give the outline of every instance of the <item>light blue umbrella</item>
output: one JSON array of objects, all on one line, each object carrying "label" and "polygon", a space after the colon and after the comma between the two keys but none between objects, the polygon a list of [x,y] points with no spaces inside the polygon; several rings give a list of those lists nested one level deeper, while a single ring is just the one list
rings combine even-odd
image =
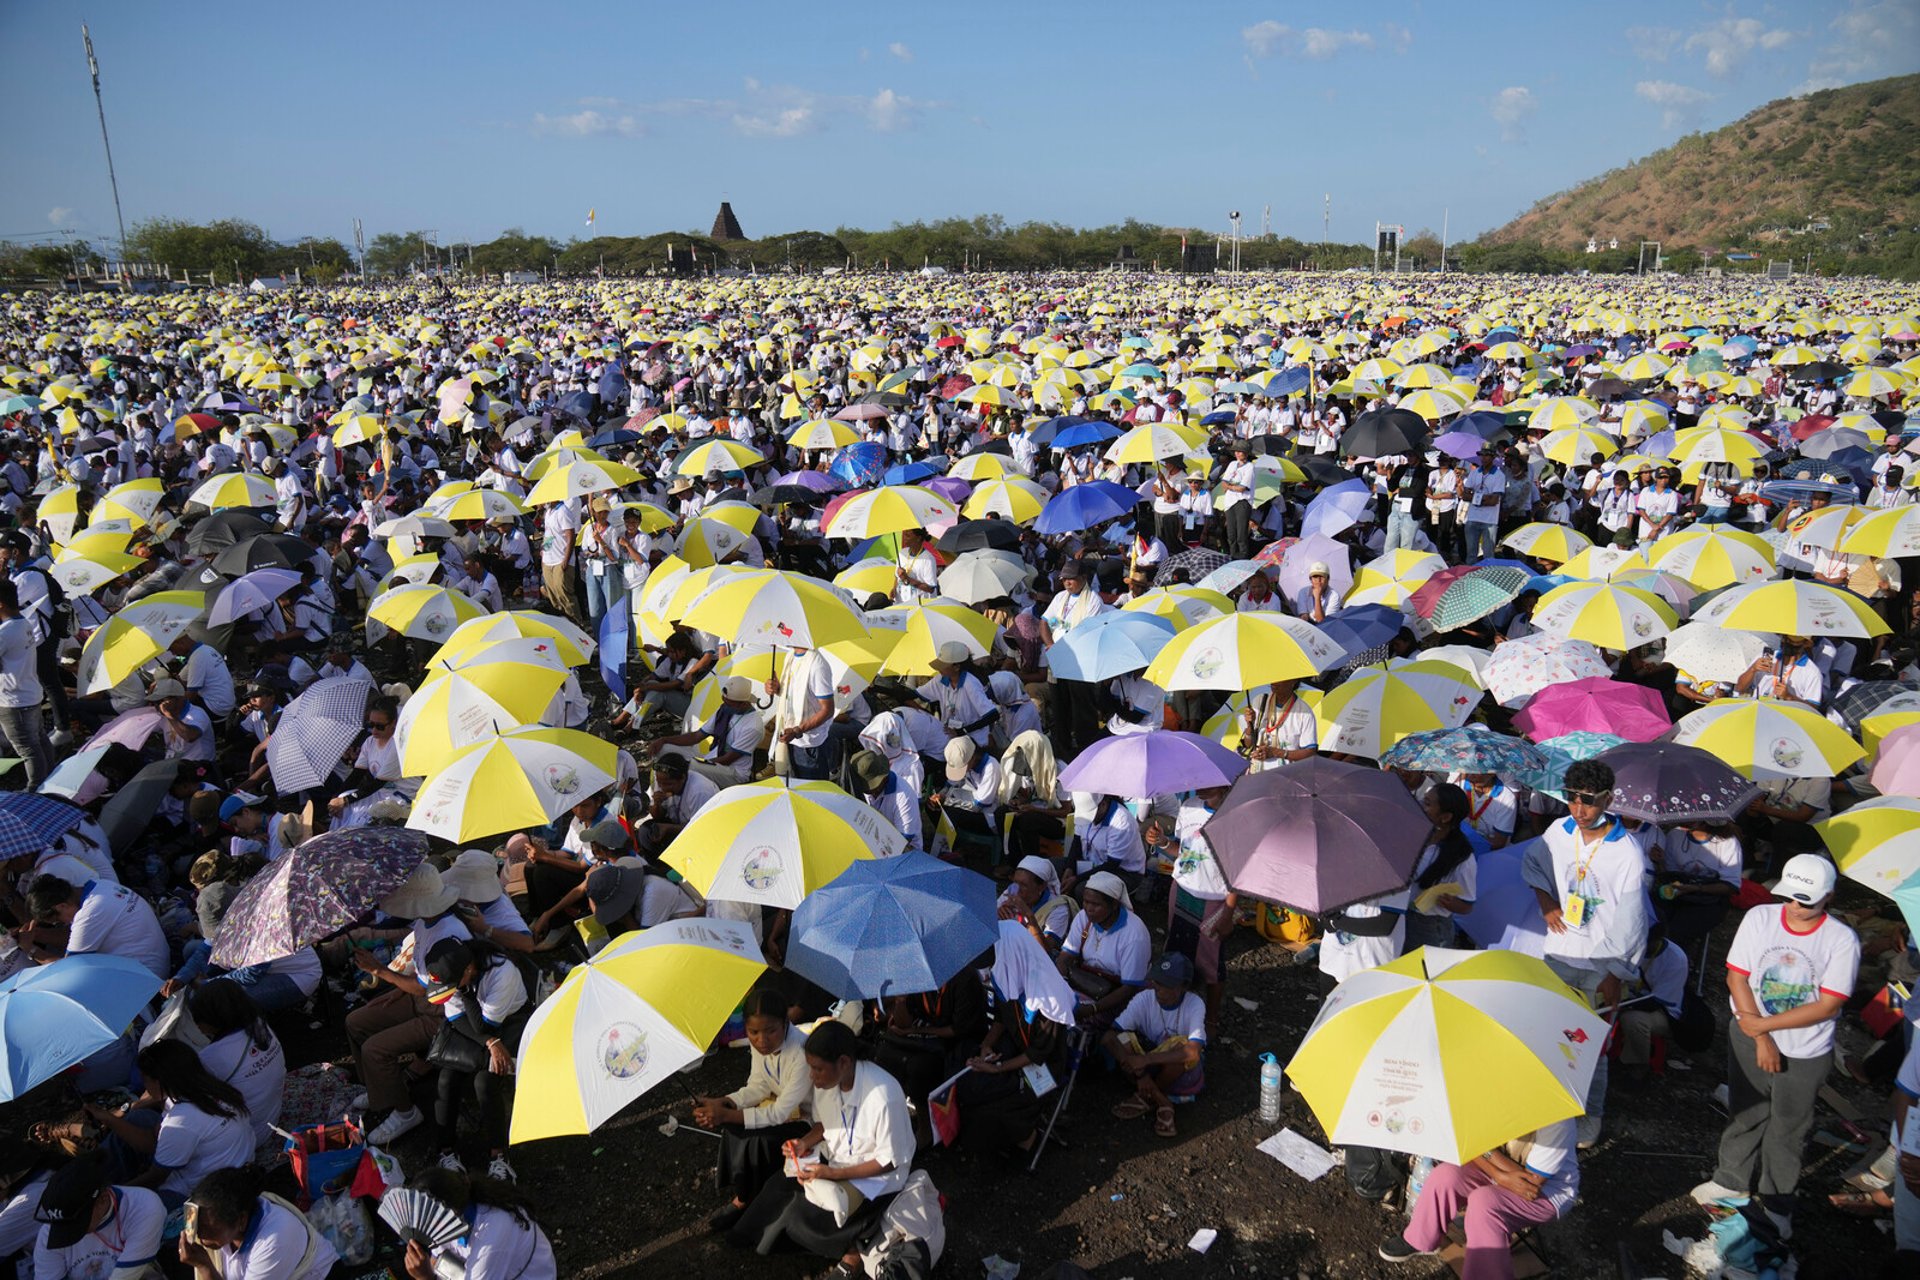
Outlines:
[{"label": "light blue umbrella", "polygon": [[1081,681],[1103,681],[1144,669],[1177,632],[1166,618],[1138,611],[1108,610],[1076,627],[1047,651],[1048,666],[1057,678]]},{"label": "light blue umbrella", "polygon": [[1576,762],[1593,758],[1603,752],[1628,740],[1622,737],[1606,733],[1582,730],[1560,735],[1537,744],[1547,761],[1544,768],[1519,770],[1509,780],[1559,799],[1564,799],[1562,791],[1566,769]]},{"label": "light blue umbrella", "polygon": [[[1547,933],[1534,890],[1521,878],[1527,850],[1540,842],[1536,840],[1509,845],[1499,850],[1480,846],[1476,852],[1477,891],[1473,911],[1457,919],[1463,930],[1481,947],[1516,951],[1538,957],[1543,955]],[[1478,833],[1464,828],[1470,838]]]},{"label": "light blue umbrella", "polygon": [[991,879],[917,851],[894,857],[856,860],[840,875],[805,898],[793,914],[787,958],[787,967],[839,998],[866,999],[934,991],[998,941],[996,893]]},{"label": "light blue umbrella", "polygon": [[160,988],[160,981],[141,963],[116,955],[90,954],[66,957],[19,973],[0,984],[0,1101],[10,1101],[116,1042]]},{"label": "light blue umbrella", "polygon": [[1301,534],[1303,538],[1318,534],[1334,537],[1359,523],[1361,515],[1373,501],[1372,488],[1364,481],[1356,479],[1341,482],[1324,490],[1312,500],[1302,518]]},{"label": "light blue umbrella", "polygon": [[1494,732],[1483,725],[1472,724],[1460,727],[1419,732],[1403,737],[1380,756],[1380,765],[1430,773],[1479,773],[1516,774],[1523,770],[1545,768],[1547,761],[1543,752],[1525,740]]}]

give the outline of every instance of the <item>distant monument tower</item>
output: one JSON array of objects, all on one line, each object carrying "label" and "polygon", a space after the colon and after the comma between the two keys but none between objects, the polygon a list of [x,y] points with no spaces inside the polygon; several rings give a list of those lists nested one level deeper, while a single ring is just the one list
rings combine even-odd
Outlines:
[{"label": "distant monument tower", "polygon": [[729,202],[723,201],[714,220],[710,238],[721,242],[746,240],[745,236]]}]

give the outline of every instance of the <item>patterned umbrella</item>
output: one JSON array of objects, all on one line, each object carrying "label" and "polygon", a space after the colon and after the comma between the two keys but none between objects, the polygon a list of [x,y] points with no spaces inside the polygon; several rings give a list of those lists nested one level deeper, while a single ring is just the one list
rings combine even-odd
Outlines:
[{"label": "patterned umbrella", "polygon": [[1215,570],[1229,563],[1229,557],[1219,551],[1203,547],[1184,550],[1168,556],[1159,566],[1154,581],[1156,585],[1165,586],[1180,580],[1178,571],[1185,570],[1184,582],[1196,583]]},{"label": "patterned umbrella", "polygon": [[1548,761],[1545,768],[1518,771],[1509,777],[1509,781],[1561,799],[1566,769],[1575,762],[1591,758],[1628,740],[1611,734],[1585,731],[1576,731],[1545,740],[1537,745]]},{"label": "patterned umbrella", "polygon": [[1461,566],[1443,570],[1422,584],[1409,599],[1410,609],[1430,623],[1435,631],[1447,631],[1467,625],[1499,609],[1519,596],[1531,575],[1521,570],[1502,566],[1480,568]]},{"label": "patterned umbrella", "polygon": [[1500,645],[1481,673],[1483,680],[1496,702],[1510,708],[1518,707],[1536,692],[1550,685],[1593,677],[1607,679],[1612,674],[1592,644],[1542,632]]},{"label": "patterned umbrella", "polygon": [[878,484],[886,469],[888,455],[886,447],[876,442],[863,441],[843,447],[834,455],[829,467],[829,473],[854,488],[870,487]]},{"label": "patterned umbrella", "polygon": [[358,677],[336,676],[314,682],[288,705],[268,742],[266,757],[274,785],[282,795],[321,786],[362,731],[366,704],[373,686]]},{"label": "patterned umbrella", "polygon": [[1876,680],[1859,682],[1834,695],[1830,703],[1831,711],[1840,716],[1851,730],[1858,732],[1862,721],[1875,715],[1920,710],[1920,682],[1908,680]]},{"label": "patterned umbrella", "polygon": [[1461,727],[1420,732],[1403,737],[1379,756],[1381,765],[1431,773],[1507,773],[1546,767],[1546,756],[1524,740],[1496,733],[1482,725],[1466,725]]},{"label": "patterned umbrella", "polygon": [[1609,765],[1616,775],[1612,812],[1653,822],[1732,821],[1760,792],[1760,788],[1704,749],[1667,742],[1630,743],[1609,749],[1595,758]]},{"label": "patterned umbrella", "polygon": [[239,968],[292,954],[365,916],[407,879],[426,857],[430,842],[424,833],[396,827],[365,827],[317,835],[284,855],[245,885],[232,901],[214,943],[212,962],[226,968]]},{"label": "patterned umbrella", "polygon": [[30,792],[0,792],[0,823],[23,825],[42,837],[41,848],[58,840],[88,818],[86,811],[64,800]]}]

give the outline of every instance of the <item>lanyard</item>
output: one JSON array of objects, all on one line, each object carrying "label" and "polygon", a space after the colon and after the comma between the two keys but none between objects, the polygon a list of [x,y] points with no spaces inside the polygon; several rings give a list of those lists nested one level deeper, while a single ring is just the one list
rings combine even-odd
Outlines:
[{"label": "lanyard", "polygon": [[[1589,870],[1598,853],[1611,834],[1606,834],[1588,844],[1581,845],[1584,856],[1577,856],[1574,871],[1575,885],[1584,884],[1588,876]],[[1584,833],[1584,829],[1575,826],[1577,839]]]},{"label": "lanyard", "polygon": [[1487,794],[1486,798],[1476,807],[1472,809],[1470,816],[1470,822],[1477,822],[1499,793],[1500,788],[1497,783]]},{"label": "lanyard", "polygon": [[845,1159],[851,1165],[856,1141],[855,1132],[859,1107],[856,1105],[850,1108],[846,1104],[844,1098],[840,1103],[841,1120],[847,1140]]}]

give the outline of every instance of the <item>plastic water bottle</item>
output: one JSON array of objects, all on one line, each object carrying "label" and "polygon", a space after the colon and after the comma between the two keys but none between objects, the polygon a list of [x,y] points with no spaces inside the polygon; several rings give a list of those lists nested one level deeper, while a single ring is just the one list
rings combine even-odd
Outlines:
[{"label": "plastic water bottle", "polygon": [[1281,1066],[1272,1053],[1263,1053],[1260,1058],[1261,1063],[1260,1072],[1259,1119],[1264,1123],[1277,1123],[1281,1116],[1283,1075]]}]

